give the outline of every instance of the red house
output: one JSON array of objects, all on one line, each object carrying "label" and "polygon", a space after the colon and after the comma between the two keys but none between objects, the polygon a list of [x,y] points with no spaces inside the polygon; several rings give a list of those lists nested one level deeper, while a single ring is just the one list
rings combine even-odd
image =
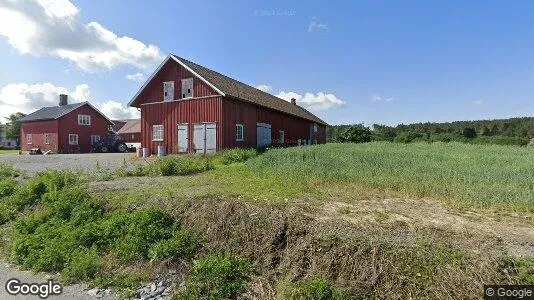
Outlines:
[{"label": "red house", "polygon": [[[121,139],[129,146],[127,147],[133,147],[137,148],[140,146],[141,134],[141,119],[129,119],[127,120],[122,120],[124,123],[119,130],[116,131],[118,135],[120,135]],[[112,121],[116,124],[118,122]]]},{"label": "red house", "polygon": [[165,146],[167,153],[208,153],[227,148],[242,147],[258,147],[326,143],[326,123],[305,109],[297,105],[294,98],[291,103],[185,59],[170,54],[161,64],[128,104],[141,109],[141,146],[150,149],[153,154],[159,146]]},{"label": "red house", "polygon": [[104,115],[88,102],[68,104],[68,95],[60,95],[60,100],[58,106],[42,108],[26,116],[21,119],[21,129],[20,138],[22,151],[28,151],[37,148],[44,152],[49,150],[55,153],[81,153],[90,152],[92,143],[106,136],[109,128],[113,123]]}]

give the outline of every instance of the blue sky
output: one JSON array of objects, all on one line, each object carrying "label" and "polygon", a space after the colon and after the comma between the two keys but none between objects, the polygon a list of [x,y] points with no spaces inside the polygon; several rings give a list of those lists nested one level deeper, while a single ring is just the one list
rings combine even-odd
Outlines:
[{"label": "blue sky", "polygon": [[[383,124],[531,116],[534,112],[532,97],[534,91],[534,1],[281,1],[96,1],[38,0],[33,4],[29,1],[7,0],[0,8],[0,117],[16,110],[27,112],[56,101],[58,92],[68,92],[74,101],[90,100],[112,117],[127,117],[135,115],[135,111],[124,107],[161,60],[169,53],[174,53],[254,86],[268,86],[271,93],[284,97],[297,96],[300,103],[331,124],[354,123]],[[137,81],[125,78],[134,74]]]}]

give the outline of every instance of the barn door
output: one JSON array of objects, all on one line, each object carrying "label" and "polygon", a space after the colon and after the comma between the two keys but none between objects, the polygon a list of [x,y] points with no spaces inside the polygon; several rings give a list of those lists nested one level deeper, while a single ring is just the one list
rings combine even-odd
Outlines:
[{"label": "barn door", "polygon": [[194,124],[194,147],[195,153],[212,153],[216,151],[216,123],[204,123],[202,124]]},{"label": "barn door", "polygon": [[188,151],[188,124],[186,123],[184,124],[178,124],[178,152],[181,153],[187,153]]},{"label": "barn door", "polygon": [[257,123],[257,147],[260,148],[267,147],[271,145],[272,141],[271,129],[271,125],[270,124],[262,123]]},{"label": "barn door", "polygon": [[205,142],[206,140],[205,149],[205,153],[214,153],[216,150],[216,124],[214,123],[208,123],[210,124],[205,124],[206,136]]}]

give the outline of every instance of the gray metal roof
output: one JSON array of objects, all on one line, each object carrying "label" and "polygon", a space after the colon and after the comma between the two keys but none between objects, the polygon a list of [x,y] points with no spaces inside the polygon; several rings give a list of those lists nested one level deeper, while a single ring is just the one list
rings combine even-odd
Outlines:
[{"label": "gray metal roof", "polygon": [[22,122],[30,121],[45,120],[53,120],[58,118],[86,104],[86,102],[79,103],[69,104],[62,106],[44,107],[32,113],[27,115],[20,120]]},{"label": "gray metal roof", "polygon": [[44,120],[54,120],[59,118],[85,105],[87,105],[93,109],[105,118],[110,124],[114,124],[110,119],[88,102],[82,102],[78,103],[69,104],[61,106],[44,107],[20,119],[21,122],[37,121]]},{"label": "gray metal roof", "polygon": [[180,57],[171,54],[171,56],[180,61],[199,75],[225,93],[226,96],[232,96],[241,100],[282,112],[305,119],[321,124],[327,125],[327,123],[299,105],[294,105],[287,101],[265,92],[222,74],[202,66]]}]

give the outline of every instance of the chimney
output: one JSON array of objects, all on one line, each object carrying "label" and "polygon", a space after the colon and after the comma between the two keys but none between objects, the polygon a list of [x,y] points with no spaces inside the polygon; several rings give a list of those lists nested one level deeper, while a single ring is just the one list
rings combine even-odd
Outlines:
[{"label": "chimney", "polygon": [[68,104],[68,95],[64,94],[60,94],[59,97],[59,106],[63,106]]},{"label": "chimney", "polygon": [[296,99],[295,98],[291,98],[291,103],[294,105],[296,105]]}]

